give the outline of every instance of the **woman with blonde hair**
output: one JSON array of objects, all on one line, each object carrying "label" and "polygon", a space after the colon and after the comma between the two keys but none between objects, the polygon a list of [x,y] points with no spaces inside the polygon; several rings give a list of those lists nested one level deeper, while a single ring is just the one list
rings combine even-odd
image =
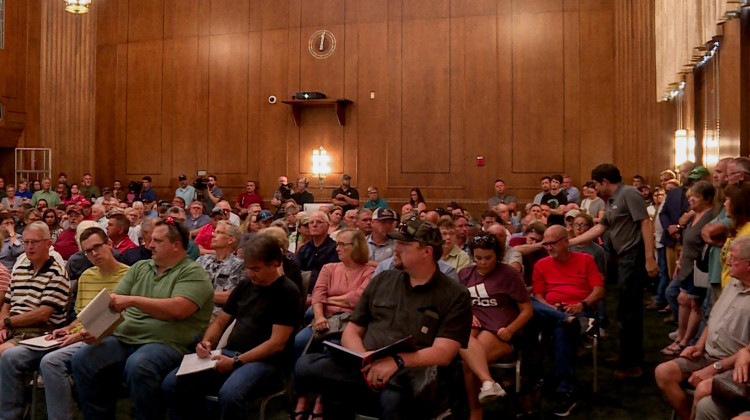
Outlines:
[{"label": "woman with blonde hair", "polygon": [[[322,268],[312,293],[312,299],[313,319],[311,324],[299,332],[295,338],[295,355],[298,359],[313,337],[314,332],[324,332],[330,329],[329,319],[343,313],[351,313],[371,279],[373,275],[375,267],[368,265],[369,257],[369,251],[364,234],[360,230],[347,228],[341,231],[337,236],[336,249],[340,262],[326,264]],[[304,397],[299,397],[294,415],[297,419],[306,417],[309,413],[308,400]],[[312,415],[314,419],[322,416],[322,403],[318,397]],[[340,339],[340,336],[325,338],[330,341]]]}]

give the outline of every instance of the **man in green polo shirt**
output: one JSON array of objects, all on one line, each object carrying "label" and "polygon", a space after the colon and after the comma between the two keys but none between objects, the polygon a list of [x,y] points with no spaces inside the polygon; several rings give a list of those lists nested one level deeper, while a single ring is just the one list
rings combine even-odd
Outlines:
[{"label": "man in green polo shirt", "polygon": [[61,200],[59,195],[54,191],[51,190],[51,182],[50,178],[44,178],[42,181],[42,190],[36,191],[33,195],[30,202],[32,206],[36,207],[37,203],[40,199],[46,200],[48,208],[53,208],[61,204]]},{"label": "man in green polo shirt", "polygon": [[[164,418],[165,406],[160,387],[163,377],[179,365],[183,355],[203,334],[213,309],[213,289],[207,272],[185,255],[190,233],[185,224],[169,217],[155,223],[151,242],[152,260],[137,261],[114,289],[111,298],[110,309],[123,312],[124,319],[111,336],[104,338],[98,345],[84,347],[73,356],[72,369],[85,419],[115,418],[115,407],[120,383],[124,378],[134,404],[136,419]],[[94,342],[90,336],[87,341]]]}]

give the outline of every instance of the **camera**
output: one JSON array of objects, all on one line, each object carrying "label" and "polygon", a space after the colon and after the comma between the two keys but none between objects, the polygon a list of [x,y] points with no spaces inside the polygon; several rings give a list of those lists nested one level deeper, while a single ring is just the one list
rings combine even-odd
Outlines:
[{"label": "camera", "polygon": [[193,182],[193,184],[194,188],[199,191],[203,191],[207,189],[208,187],[208,182],[209,182],[208,178],[200,177]]},{"label": "camera", "polygon": [[279,190],[281,198],[282,203],[286,201],[287,200],[292,198],[293,188],[293,184],[291,183],[286,183],[288,184],[284,184],[280,185]]}]

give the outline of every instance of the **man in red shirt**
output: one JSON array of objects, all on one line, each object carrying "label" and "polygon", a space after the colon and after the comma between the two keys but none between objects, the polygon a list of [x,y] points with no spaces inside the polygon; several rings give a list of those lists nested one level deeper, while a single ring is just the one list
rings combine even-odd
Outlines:
[{"label": "man in red shirt", "polygon": [[260,195],[256,191],[256,182],[252,180],[249,180],[246,185],[246,192],[239,195],[236,201],[235,206],[235,210],[240,217],[244,219],[248,211],[249,206],[254,203],[262,204],[262,199]]},{"label": "man in red shirt", "polygon": [[551,255],[538,261],[534,267],[532,281],[535,300],[534,311],[542,321],[553,325],[555,348],[556,376],[559,381],[557,389],[557,402],[554,413],[559,416],[567,416],[576,404],[574,397],[575,387],[574,358],[576,340],[580,334],[580,324],[575,322],[577,317],[593,317],[593,309],[597,302],[604,297],[603,280],[594,260],[590,255],[570,251],[567,231],[564,226],[554,225],[545,231],[542,245]]},{"label": "man in red shirt", "polygon": [[108,219],[106,231],[109,238],[112,242],[114,248],[122,254],[129,249],[133,249],[139,247],[129,238],[128,234],[130,226],[130,223],[127,217],[121,214],[114,214]]},{"label": "man in red shirt", "polygon": [[68,221],[69,227],[63,230],[59,233],[54,245],[54,250],[58,252],[65,260],[69,259],[71,255],[79,251],[78,244],[76,240],[76,230],[79,224],[83,219],[82,208],[76,204],[72,204],[67,207],[66,212],[68,216]]}]

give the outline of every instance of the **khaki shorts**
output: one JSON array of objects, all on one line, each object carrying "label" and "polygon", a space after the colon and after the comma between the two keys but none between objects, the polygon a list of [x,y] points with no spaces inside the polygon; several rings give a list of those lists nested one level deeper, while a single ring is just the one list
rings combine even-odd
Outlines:
[{"label": "khaki shorts", "polygon": [[19,342],[28,339],[38,337],[47,333],[51,331],[46,328],[12,328],[9,332],[8,337],[5,342],[8,343],[12,343],[14,346],[19,344]]},{"label": "khaki shorts", "polygon": [[682,377],[682,381],[686,381],[690,377],[692,373],[705,367],[711,365],[715,362],[721,360],[707,356],[704,352],[704,354],[692,360],[680,357],[671,361],[677,364],[680,370]]}]

